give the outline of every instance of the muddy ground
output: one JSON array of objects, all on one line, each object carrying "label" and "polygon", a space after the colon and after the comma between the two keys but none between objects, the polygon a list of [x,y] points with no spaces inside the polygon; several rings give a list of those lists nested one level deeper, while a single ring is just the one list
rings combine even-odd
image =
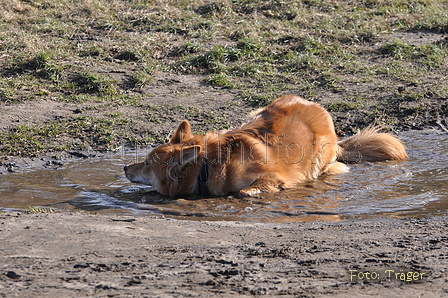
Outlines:
[{"label": "muddy ground", "polygon": [[233,222],[184,221],[157,217],[124,217],[63,213],[34,214],[16,213],[1,213],[0,220],[0,297],[232,297],[380,297],[445,297],[448,293],[448,217],[440,217],[429,219],[383,219],[356,221],[269,224]]}]

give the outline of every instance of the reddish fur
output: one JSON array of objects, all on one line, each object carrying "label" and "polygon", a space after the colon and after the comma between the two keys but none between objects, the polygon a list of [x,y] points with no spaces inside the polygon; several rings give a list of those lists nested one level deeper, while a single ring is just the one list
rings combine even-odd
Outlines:
[{"label": "reddish fur", "polygon": [[197,177],[202,166],[204,155],[208,158],[209,178],[207,184],[211,195],[225,195],[229,193],[237,193],[240,197],[260,192],[271,192],[293,187],[298,183],[315,178],[324,173],[336,174],[348,171],[348,167],[338,161],[353,162],[361,155],[363,160],[405,159],[407,155],[401,142],[391,135],[377,132],[378,128],[369,128],[352,137],[338,143],[330,113],[320,106],[292,94],[277,99],[265,108],[258,111],[251,121],[237,129],[220,134],[209,132],[204,136],[192,134],[188,121],[184,120],[178,128],[168,144],[161,145],[149,153],[145,161],[125,167],[126,175],[131,181],[153,184],[160,193],[173,196],[183,195],[198,192]]},{"label": "reddish fur", "polygon": [[404,145],[392,135],[385,133],[378,133],[380,128],[371,126],[357,133],[357,134],[338,143],[344,150],[339,158],[341,161],[348,162],[370,161],[393,160],[402,160],[408,157],[406,153]]}]

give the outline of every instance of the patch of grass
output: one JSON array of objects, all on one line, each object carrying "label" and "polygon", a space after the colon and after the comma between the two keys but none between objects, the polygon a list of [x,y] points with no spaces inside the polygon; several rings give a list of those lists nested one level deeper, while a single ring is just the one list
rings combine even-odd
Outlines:
[{"label": "patch of grass", "polygon": [[247,90],[243,92],[240,96],[247,102],[248,102],[253,105],[262,107],[267,105],[272,102],[272,101],[275,97],[274,92],[270,92],[260,91],[256,90]]},{"label": "patch of grass", "polygon": [[194,41],[193,42],[187,41],[186,43],[179,47],[178,51],[177,49],[177,54],[180,55],[184,55],[197,53],[201,51],[202,50],[202,46],[200,42]]},{"label": "patch of grass", "polygon": [[103,53],[104,49],[101,47],[95,44],[90,44],[92,45],[84,46],[84,47],[81,45],[82,48],[79,51],[79,56],[82,57],[97,57],[101,55]]},{"label": "patch of grass", "polygon": [[[10,155],[35,155],[44,149],[48,149],[48,145],[45,140],[48,138],[58,138],[64,131],[63,127],[53,123],[45,126],[38,125],[32,126],[26,124],[15,127],[8,133],[0,133],[0,151],[1,151]],[[58,151],[66,149],[64,145],[60,144],[51,144],[51,151]]]},{"label": "patch of grass", "polygon": [[126,138],[126,143],[129,147],[130,146],[149,145],[166,143],[168,141],[166,137],[166,136],[160,134],[156,132],[152,131],[148,129],[142,129],[138,136],[134,135]]},{"label": "patch of grass", "polygon": [[146,69],[135,72],[130,81],[132,88],[141,88],[152,82],[154,78],[151,72],[149,72]]},{"label": "patch of grass", "polygon": [[225,69],[225,65],[232,61],[237,61],[241,55],[241,51],[237,48],[232,46],[224,45],[216,45],[209,51],[203,54],[189,57],[183,61],[179,66],[179,69],[187,71],[188,70],[193,71],[193,73],[195,69],[207,69],[213,72],[218,72]]},{"label": "patch of grass", "polygon": [[346,112],[352,110],[356,110],[360,108],[367,103],[365,98],[353,97],[355,98],[348,98],[341,100],[335,100],[328,103],[325,107],[326,107],[328,111],[333,112]]},{"label": "patch of grass", "polygon": [[30,59],[23,61],[24,57],[17,57],[15,61],[13,61],[11,66],[8,71],[14,74],[27,74],[29,73],[33,75],[37,78],[50,80],[54,82],[60,79],[62,75],[62,67],[53,62],[52,61],[53,54],[49,52],[39,52]]},{"label": "patch of grass", "polygon": [[115,54],[114,58],[120,60],[131,62],[131,61],[136,62],[144,59],[144,54],[137,48],[129,48],[131,49],[127,49],[120,51],[116,54]]},{"label": "patch of grass", "polygon": [[396,59],[401,61],[406,60],[415,62],[430,69],[439,68],[443,66],[446,62],[446,58],[448,57],[448,49],[445,45],[441,44],[426,44],[419,46],[415,46],[398,39],[395,39],[382,47],[383,52],[386,54],[391,55]]},{"label": "patch of grass", "polygon": [[0,79],[0,101],[8,103],[10,103],[18,101],[18,99],[16,95],[16,91],[19,87],[16,81],[17,80],[5,78],[7,79]]},{"label": "patch of grass", "polygon": [[183,114],[185,118],[189,118],[194,116],[197,115],[198,108],[194,106],[186,106],[182,104],[177,104],[179,105],[171,106],[167,107],[167,109],[176,113],[180,113]]},{"label": "patch of grass", "polygon": [[233,78],[228,75],[225,73],[215,73],[208,76],[206,81],[210,84],[212,85],[229,88],[236,88],[238,87],[236,83],[235,85]]},{"label": "patch of grass", "polygon": [[98,118],[82,116],[73,117],[70,121],[66,121],[63,125],[65,127],[67,134],[78,137],[83,143],[79,144],[83,147],[87,146],[104,150],[114,148],[116,144],[120,142],[121,135],[120,133],[123,128],[127,131],[127,126],[131,121],[127,118],[116,113],[112,113],[105,118]]},{"label": "patch of grass", "polygon": [[104,76],[94,72],[88,71],[82,71],[72,78],[72,82],[76,85],[79,93],[84,93],[93,94],[97,93],[104,96],[113,96],[117,94],[117,88],[114,82],[110,79]]},{"label": "patch of grass", "polygon": [[382,51],[386,54],[392,55],[395,58],[399,60],[403,60],[407,58],[411,57],[416,54],[416,48],[413,46],[399,39],[394,39],[394,40],[388,43],[382,47]]},{"label": "patch of grass", "polygon": [[0,152],[6,155],[21,156],[37,156],[42,152],[54,152],[77,149],[88,150],[94,149],[103,151],[110,150],[117,147],[117,144],[128,143],[132,140],[156,140],[158,136],[153,133],[150,138],[146,136],[140,136],[133,126],[131,120],[119,112],[112,112],[100,118],[89,116],[73,116],[68,118],[37,125],[28,125],[26,124],[15,127],[8,132],[0,132]]}]

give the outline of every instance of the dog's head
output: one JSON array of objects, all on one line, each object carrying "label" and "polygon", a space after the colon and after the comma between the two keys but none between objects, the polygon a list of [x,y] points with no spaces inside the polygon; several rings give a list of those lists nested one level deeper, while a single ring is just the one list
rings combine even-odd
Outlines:
[{"label": "dog's head", "polygon": [[198,162],[198,158],[202,148],[200,145],[192,144],[193,137],[190,125],[188,121],[184,120],[171,138],[168,143],[158,146],[149,153],[144,161],[125,166],[124,169],[126,176],[131,182],[153,185],[157,191],[163,194],[172,196],[189,194],[195,191],[196,183],[195,183],[197,174],[200,170],[200,166]]}]

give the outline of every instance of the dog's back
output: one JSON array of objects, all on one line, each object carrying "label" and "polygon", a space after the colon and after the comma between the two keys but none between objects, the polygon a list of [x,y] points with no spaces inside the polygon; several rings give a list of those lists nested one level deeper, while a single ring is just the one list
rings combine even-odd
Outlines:
[{"label": "dog's back", "polygon": [[[333,158],[337,156],[337,160],[346,163],[350,163],[366,161],[402,160],[408,157],[404,146],[397,138],[390,134],[386,133],[379,133],[380,127],[374,126],[370,126],[354,135],[338,142],[331,116],[324,108],[315,103],[307,101],[300,97],[292,95],[287,95],[276,100],[266,108],[258,110],[251,121],[240,128],[249,131],[253,130],[258,132],[259,138],[266,134],[270,134],[270,140],[279,140],[291,146],[299,141],[301,145],[307,146],[311,145],[315,146],[322,145],[318,148],[323,149]],[[271,145],[278,145],[275,141]],[[334,151],[336,155],[329,154]],[[318,159],[312,161],[318,163]],[[277,135],[277,139],[272,137]],[[282,149],[288,148],[283,146]]]},{"label": "dog's back", "polygon": [[265,145],[266,159],[261,162],[265,164],[265,171],[281,173],[287,181],[287,185],[316,178],[323,173],[338,173],[347,171],[347,167],[336,160],[340,149],[337,143],[337,138],[331,116],[324,108],[315,103],[307,101],[300,97],[292,95],[288,95],[277,99],[265,108],[258,111],[251,121],[237,130],[227,132],[231,135],[249,135]]},{"label": "dog's back", "polygon": [[313,179],[324,173],[334,174],[346,172],[349,168],[343,163],[350,163],[364,161],[401,160],[407,158],[404,146],[398,139],[388,133],[378,133],[379,127],[369,127],[355,135],[339,142],[335,132],[331,115],[322,107],[315,103],[307,101],[300,97],[292,95],[288,95],[277,99],[265,108],[258,110],[250,122],[244,125],[239,129],[227,133],[234,135],[249,135],[265,145],[266,158],[259,162],[264,164],[263,171],[270,173],[275,172],[282,176],[285,188],[302,181]]}]

